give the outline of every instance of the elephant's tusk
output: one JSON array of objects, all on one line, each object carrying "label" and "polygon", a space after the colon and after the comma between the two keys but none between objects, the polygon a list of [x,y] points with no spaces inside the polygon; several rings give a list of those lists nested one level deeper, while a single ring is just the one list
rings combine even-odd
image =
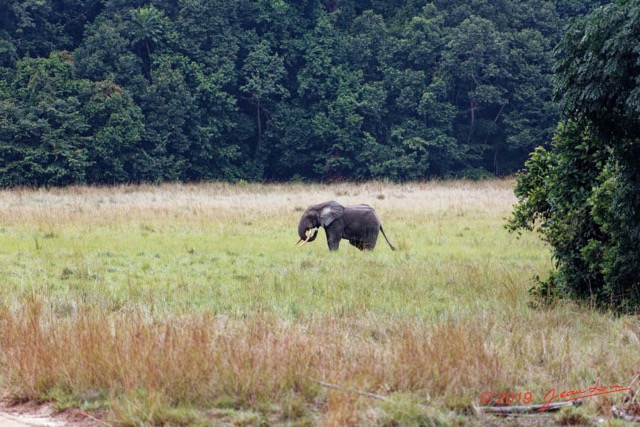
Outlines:
[{"label": "elephant's tusk", "polygon": [[[300,248],[304,246],[311,238],[313,234],[313,233],[310,232],[310,230],[304,233],[308,233],[306,240],[299,245],[298,247]],[[295,245],[298,245],[302,239],[300,239],[300,241]]]},{"label": "elephant's tusk", "polygon": [[302,242],[302,239],[300,239],[293,245],[297,245],[296,246],[301,242]]}]

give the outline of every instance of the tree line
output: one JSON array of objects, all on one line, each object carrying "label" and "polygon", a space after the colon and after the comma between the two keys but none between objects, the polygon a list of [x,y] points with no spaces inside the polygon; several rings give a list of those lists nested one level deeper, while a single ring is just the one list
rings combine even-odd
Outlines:
[{"label": "tree line", "polygon": [[554,51],[568,23],[606,1],[567,0],[183,0],[0,0],[0,186],[218,180],[352,180],[375,179],[411,180],[435,177],[506,175],[519,169],[536,146],[549,146],[560,116],[552,91]]}]

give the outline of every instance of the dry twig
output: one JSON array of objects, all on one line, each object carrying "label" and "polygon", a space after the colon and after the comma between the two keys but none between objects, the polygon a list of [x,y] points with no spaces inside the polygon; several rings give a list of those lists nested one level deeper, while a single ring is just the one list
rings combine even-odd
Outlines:
[{"label": "dry twig", "polygon": [[347,388],[339,385],[329,383],[322,381],[316,380],[310,377],[309,380],[318,384],[324,387],[330,388],[342,391],[353,393],[372,398],[385,401],[390,401],[387,397],[373,393],[354,389]]},{"label": "dry twig", "polygon": [[528,412],[544,410],[545,411],[554,411],[567,406],[579,405],[583,402],[581,399],[564,402],[558,402],[547,404],[521,405],[517,406],[481,406],[477,408],[482,412],[501,414],[507,415]]},{"label": "dry twig", "polygon": [[619,408],[614,405],[614,406],[611,407],[611,411],[613,415],[617,418],[620,418],[626,421],[635,422],[640,422],[640,416],[636,416],[628,414],[623,408]]}]

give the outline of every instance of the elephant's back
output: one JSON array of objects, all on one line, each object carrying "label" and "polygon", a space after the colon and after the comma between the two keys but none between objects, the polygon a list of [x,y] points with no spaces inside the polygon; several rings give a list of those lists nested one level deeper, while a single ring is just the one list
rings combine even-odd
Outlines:
[{"label": "elephant's back", "polygon": [[372,225],[380,225],[380,221],[377,215],[372,207],[366,204],[361,204],[357,205],[351,205],[345,207],[344,218],[347,223],[364,223],[363,225],[371,226]]}]

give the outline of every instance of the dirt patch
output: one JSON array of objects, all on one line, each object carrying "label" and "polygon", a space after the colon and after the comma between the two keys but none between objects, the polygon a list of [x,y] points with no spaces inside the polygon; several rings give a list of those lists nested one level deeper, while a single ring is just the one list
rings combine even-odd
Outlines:
[{"label": "dirt patch", "polygon": [[76,409],[72,409],[61,411],[57,410],[50,404],[39,404],[31,402],[23,403],[16,403],[6,399],[0,399],[0,427],[60,427],[64,426],[79,427],[101,427],[112,425],[92,415],[88,414]]}]

